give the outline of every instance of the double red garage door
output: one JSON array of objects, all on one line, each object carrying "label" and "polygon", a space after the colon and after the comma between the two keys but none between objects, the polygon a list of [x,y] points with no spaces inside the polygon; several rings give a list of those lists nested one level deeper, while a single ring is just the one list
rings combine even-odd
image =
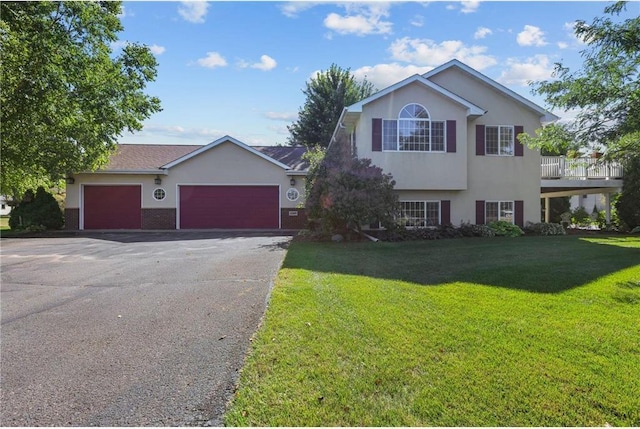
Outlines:
[{"label": "double red garage door", "polygon": [[214,228],[279,228],[279,186],[179,186],[179,221],[181,229]]},{"label": "double red garage door", "polygon": [[[180,229],[233,228],[279,228],[279,186],[179,186],[179,208],[178,220]],[[140,185],[84,185],[83,190],[83,207],[84,229],[142,229],[142,190]]]}]

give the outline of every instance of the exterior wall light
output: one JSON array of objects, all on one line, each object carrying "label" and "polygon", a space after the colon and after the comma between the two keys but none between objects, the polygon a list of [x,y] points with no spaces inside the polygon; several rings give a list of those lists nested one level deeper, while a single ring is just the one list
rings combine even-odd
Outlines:
[{"label": "exterior wall light", "polygon": [[154,180],[154,183],[157,185],[161,185],[162,181],[161,177],[158,174]]},{"label": "exterior wall light", "polygon": [[290,180],[290,184],[291,186],[295,186],[296,182],[295,178],[292,177]]}]

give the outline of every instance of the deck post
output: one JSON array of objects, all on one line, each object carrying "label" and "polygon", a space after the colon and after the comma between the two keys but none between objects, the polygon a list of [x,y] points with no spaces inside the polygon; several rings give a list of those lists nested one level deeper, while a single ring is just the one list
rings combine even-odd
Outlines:
[{"label": "deck post", "polygon": [[544,199],[545,201],[544,223],[549,223],[550,219],[550,199],[549,197],[545,197]]},{"label": "deck post", "polygon": [[606,222],[608,225],[611,221],[611,193],[606,193],[605,196],[605,216]]}]

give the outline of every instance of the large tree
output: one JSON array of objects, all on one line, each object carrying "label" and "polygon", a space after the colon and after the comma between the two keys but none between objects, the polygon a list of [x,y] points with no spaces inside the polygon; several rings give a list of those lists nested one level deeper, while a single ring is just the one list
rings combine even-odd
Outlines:
[{"label": "large tree", "polygon": [[1,160],[1,193],[19,196],[26,189],[41,185],[50,186],[69,172],[95,169],[106,161],[117,140],[124,130],[134,131],[142,129],[142,121],[160,109],[160,100],[143,92],[147,83],[156,79],[157,60],[146,46],[130,43],[116,56],[110,45],[118,40],[118,33],[124,29],[118,16],[121,11],[121,2],[44,1],[40,2],[0,2],[0,48],[2,59],[0,88],[2,153]]},{"label": "large tree", "polygon": [[303,91],[306,97],[305,104],[299,109],[298,120],[288,127],[290,133],[289,144],[294,145],[303,145],[309,147],[319,146],[327,147],[344,107],[357,102],[371,95],[374,91],[373,85],[366,80],[358,82],[348,69],[343,69],[334,64],[327,70],[319,72],[316,76],[306,83],[306,87]]},{"label": "large tree", "polygon": [[546,101],[554,108],[569,110],[580,110],[571,128],[578,142],[584,147],[596,144],[606,149],[606,154],[610,157],[618,157],[640,151],[640,68],[640,19],[638,15],[622,20],[611,19],[626,10],[626,2],[618,2],[605,8],[605,16],[596,18],[590,23],[583,21],[577,21],[574,28],[575,35],[586,43],[586,48],[581,52],[583,59],[582,69],[572,71],[561,63],[556,63],[553,80],[534,83],[534,91],[546,97]]}]

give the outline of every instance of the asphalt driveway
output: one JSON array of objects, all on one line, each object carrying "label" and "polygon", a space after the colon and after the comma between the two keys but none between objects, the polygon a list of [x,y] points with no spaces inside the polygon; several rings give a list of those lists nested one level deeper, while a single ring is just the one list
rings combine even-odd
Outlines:
[{"label": "asphalt driveway", "polygon": [[159,426],[220,425],[226,403],[231,397],[245,353],[264,312],[273,280],[283,259],[290,236],[263,234],[238,235],[207,232],[173,232],[108,233],[67,237],[25,239],[5,238],[0,241],[1,297],[1,426]]}]

